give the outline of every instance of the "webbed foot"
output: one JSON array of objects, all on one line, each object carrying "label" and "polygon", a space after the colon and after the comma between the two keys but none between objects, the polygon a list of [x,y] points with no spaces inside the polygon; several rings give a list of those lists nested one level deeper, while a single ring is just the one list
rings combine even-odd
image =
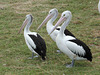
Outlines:
[{"label": "webbed foot", "polygon": [[57,50],[57,53],[63,53],[59,50]]}]

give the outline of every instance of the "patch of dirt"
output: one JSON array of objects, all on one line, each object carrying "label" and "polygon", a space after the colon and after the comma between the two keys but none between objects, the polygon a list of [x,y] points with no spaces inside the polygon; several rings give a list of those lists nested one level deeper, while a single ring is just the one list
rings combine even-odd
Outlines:
[{"label": "patch of dirt", "polygon": [[100,37],[100,30],[93,29],[92,33],[93,37],[97,37],[95,38]]},{"label": "patch of dirt", "polygon": [[81,24],[84,23],[78,20],[76,21],[71,22],[74,24]]},{"label": "patch of dirt", "polygon": [[2,58],[4,56],[0,54],[0,58]]},{"label": "patch of dirt", "polygon": [[[31,8],[30,10],[30,8],[39,7],[46,7],[47,5],[48,4],[42,5],[44,4],[39,3],[39,1],[35,0],[31,0],[24,2],[20,2],[19,4],[19,2],[12,4],[12,8],[14,9],[16,13],[22,14],[23,13],[28,13],[26,14],[30,13]],[[32,2],[35,1],[37,3],[33,5]],[[40,1],[41,3],[41,0]],[[44,0],[43,1],[44,3]]]},{"label": "patch of dirt", "polygon": [[20,14],[24,13],[28,13],[27,10],[30,10],[31,5],[32,7],[32,2],[30,2],[33,0],[30,0],[30,1],[17,3],[12,4],[12,8],[16,11],[15,12]]},{"label": "patch of dirt", "polygon": [[100,56],[96,57],[99,59],[100,59]]},{"label": "patch of dirt", "polygon": [[0,5],[0,9],[4,9],[7,5],[1,4]]},{"label": "patch of dirt", "polygon": [[[35,7],[44,7],[44,8],[49,6],[47,5],[49,4],[41,4],[44,3],[48,0],[42,0],[44,1],[40,0],[30,0],[23,2],[9,3],[0,3],[0,9],[3,9],[7,7],[11,7],[13,11],[14,11],[19,14],[27,14],[31,13],[30,10],[31,12],[31,8],[35,9]],[[39,11],[43,13],[50,11],[48,10],[46,11]],[[35,2],[34,3],[34,4],[31,3]],[[47,9],[48,8],[46,8],[46,9]],[[36,13],[37,13],[37,12],[36,11]]]},{"label": "patch of dirt", "polygon": [[0,5],[0,9],[3,9],[9,6],[9,4],[3,3],[1,1]]}]

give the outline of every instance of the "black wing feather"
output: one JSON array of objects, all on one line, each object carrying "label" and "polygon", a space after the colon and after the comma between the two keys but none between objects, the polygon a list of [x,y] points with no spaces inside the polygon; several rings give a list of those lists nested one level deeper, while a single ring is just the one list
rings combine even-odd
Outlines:
[{"label": "black wing feather", "polygon": [[[75,43],[78,45],[82,46],[84,49],[86,53],[84,56],[77,54],[79,56],[86,58],[90,61],[92,61],[92,54],[89,48],[85,43],[78,39],[74,39],[72,40],[68,40]],[[76,54],[75,51],[74,53]]]},{"label": "black wing feather", "polygon": [[[67,37],[68,35],[74,37],[76,37],[67,29],[65,29],[64,33]],[[56,30],[60,30],[60,28],[56,28]]]},{"label": "black wing feather", "polygon": [[[46,46],[45,42],[42,37],[38,34],[37,35],[37,36],[30,34],[28,34],[30,37],[34,42],[36,46],[36,49],[33,49],[43,58],[41,59],[45,60],[46,52]],[[32,46],[32,48],[33,48],[33,47]]]}]

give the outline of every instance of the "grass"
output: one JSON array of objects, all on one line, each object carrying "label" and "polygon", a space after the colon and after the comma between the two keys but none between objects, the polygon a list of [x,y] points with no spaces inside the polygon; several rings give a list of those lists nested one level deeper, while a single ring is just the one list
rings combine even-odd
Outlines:
[{"label": "grass", "polygon": [[[19,0],[0,0],[0,74],[3,75],[75,75],[99,75],[100,71],[100,15],[98,12],[97,8],[98,0],[82,0],[84,1],[78,0]],[[32,26],[31,27],[31,31],[36,31],[37,27],[40,25],[43,20],[47,15],[50,9],[52,9],[53,8],[57,8],[59,12],[59,14],[58,18],[60,18],[61,13],[66,10],[70,10],[71,11],[73,16],[71,21],[68,27],[66,28],[69,30],[76,36],[83,41],[90,47],[93,57],[93,61],[92,63],[87,61],[76,61],[75,66],[76,67],[71,68],[67,68],[65,67],[65,63],[70,63],[71,60],[64,54],[57,54],[56,51],[58,49],[56,45],[49,36],[44,26],[37,32],[42,35],[45,40],[47,47],[47,60],[44,62],[40,60],[40,57],[32,60],[28,60],[27,58],[31,56],[31,51],[30,51],[25,43],[23,34],[18,35],[17,33],[21,26],[25,18],[26,14],[32,14],[34,17],[34,21]]]}]

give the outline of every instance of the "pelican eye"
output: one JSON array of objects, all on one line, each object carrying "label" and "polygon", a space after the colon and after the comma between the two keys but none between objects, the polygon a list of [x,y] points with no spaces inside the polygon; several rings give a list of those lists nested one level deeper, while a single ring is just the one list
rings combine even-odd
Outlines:
[{"label": "pelican eye", "polygon": [[65,15],[66,14],[62,15],[65,16]]}]

